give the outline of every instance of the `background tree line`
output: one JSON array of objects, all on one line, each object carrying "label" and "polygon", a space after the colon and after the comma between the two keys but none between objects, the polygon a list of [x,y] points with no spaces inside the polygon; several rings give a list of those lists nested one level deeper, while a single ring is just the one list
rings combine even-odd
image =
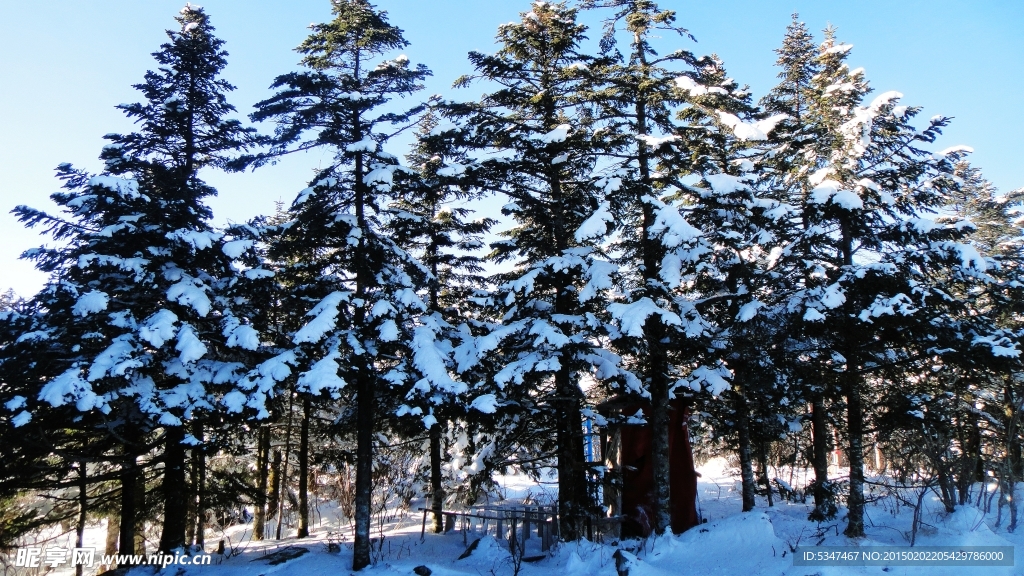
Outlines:
[{"label": "background tree line", "polygon": [[[354,569],[371,563],[371,517],[385,506],[429,493],[431,509],[475,502],[498,471],[556,469],[561,538],[580,538],[587,517],[604,513],[589,487],[596,472],[585,456],[583,420],[610,425],[594,408],[611,397],[649,401],[655,480],[654,530],[669,530],[668,401],[683,397],[693,410],[692,437],[702,454],[734,454],[741,470],[744,511],[768,485],[769,465],[813,468],[814,521],[832,518],[845,503],[849,537],[863,536],[866,455],[875,471],[937,487],[948,510],[971,502],[975,483],[991,475],[1016,527],[1015,481],[1021,476],[1020,276],[1020,190],[1000,195],[966,159],[968,147],[933,149],[949,118],[921,119],[896,91],[874,96],[862,70],[846,66],[850,50],[829,27],[820,43],[795,16],[778,51],[779,83],[759,101],[728,75],[721,59],[680,50],[659,55],[651,39],[664,34],[687,40],[674,12],[647,0],[587,0],[578,5],[539,2],[497,32],[498,52],[469,54],[470,71],[456,85],[483,88],[480,99],[462,103],[418,96],[429,70],[400,53],[407,44],[385,13],[363,0],[333,0],[333,21],[315,25],[298,50],[302,70],[279,76],[250,119],[275,127],[264,135],[232,118],[231,85],[219,77],[227,56],[203,9],[186,5],[138,89],[143,101],[120,106],[137,131],[108,135],[100,174],[58,166],[60,216],[18,206],[21,222],[44,229],[57,243],[25,253],[51,280],[30,300],[3,295],[0,334],[0,542],[9,543],[39,527],[61,522],[82,532],[88,519],[109,518],[110,549],[142,550],[151,534],[162,552],[205,546],[209,531],[254,513],[254,538],[282,537],[284,516],[293,516],[297,537],[309,536],[315,499],[336,501],[354,525]],[[252,222],[216,229],[204,200],[217,192],[200,178],[202,170],[254,170],[284,155],[317,149],[330,159],[288,205]],[[839,444],[849,462],[849,479],[829,477],[829,455]],[[579,10],[599,10],[606,24],[590,44]],[[501,221],[476,215],[481,202],[503,202]],[[402,158],[392,152],[401,137],[414,141]]]}]

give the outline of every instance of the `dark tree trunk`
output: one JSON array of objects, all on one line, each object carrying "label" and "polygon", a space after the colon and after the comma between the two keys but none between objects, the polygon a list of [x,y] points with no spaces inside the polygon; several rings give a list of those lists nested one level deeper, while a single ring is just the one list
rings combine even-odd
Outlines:
[{"label": "dark tree trunk", "polygon": [[859,378],[848,370],[844,375],[844,393],[847,399],[849,446],[849,450],[847,455],[850,468],[850,491],[848,499],[848,525],[844,533],[848,537],[864,537],[864,486],[863,409]]},{"label": "dark tree trunk", "polygon": [[297,533],[297,538],[306,538],[309,534],[308,478],[309,466],[309,444],[310,400],[308,396],[303,396],[303,411],[300,429],[299,462],[298,511],[299,515]]},{"label": "dark tree trunk", "polygon": [[370,530],[372,495],[372,462],[373,454],[372,445],[375,421],[374,412],[375,407],[373,382],[367,373],[359,374],[357,385],[357,439],[355,505],[355,530],[353,554],[353,570],[358,571],[370,565]]},{"label": "dark tree trunk", "polygon": [[663,368],[654,373],[650,383],[652,408],[648,424],[651,429],[651,453],[654,481],[654,496],[652,508],[655,532],[659,535],[671,530],[671,509],[669,443],[669,395],[667,378]]},{"label": "dark tree trunk", "polygon": [[[80,548],[84,548],[84,536],[86,525],[88,506],[88,485],[87,466],[85,462],[80,462],[78,467],[79,477],[78,494],[79,514],[76,533],[76,547]],[[76,576],[82,576],[84,567],[82,564],[77,564],[75,568]]]},{"label": "dark tree trunk", "polygon": [[955,511],[956,497],[954,485],[951,476],[945,468],[946,464],[941,457],[935,458],[935,463],[940,490],[940,495],[945,509],[947,513],[952,513]]},{"label": "dark tree trunk", "polygon": [[573,382],[568,369],[563,368],[556,375],[557,405],[556,418],[556,431],[558,447],[558,487],[560,535],[566,541],[577,540],[585,536],[585,524],[590,511],[588,489],[585,466],[585,457],[583,431],[581,418],[582,400],[579,389]]},{"label": "dark tree trunk", "polygon": [[742,389],[738,389],[735,402],[735,418],[738,436],[738,448],[741,471],[742,501],[742,512],[751,511],[756,505],[756,484],[753,463],[749,424],[748,408]]},{"label": "dark tree trunk", "polygon": [[773,508],[774,504],[772,489],[768,473],[768,464],[767,445],[763,441],[758,444],[757,456],[759,471],[759,482],[765,487],[767,495],[768,506]]},{"label": "dark tree trunk", "polygon": [[[370,565],[370,530],[372,495],[373,440],[375,423],[375,399],[374,372],[367,360],[360,358],[361,364],[354,369],[357,419],[356,480],[354,499],[355,524],[353,547],[353,570],[358,571]],[[354,160],[354,207],[358,226],[361,232],[369,229],[365,215],[366,187],[364,180],[364,156],[356,153]],[[373,273],[360,264],[356,272],[355,296],[362,299]],[[356,111],[353,115],[352,140],[357,142],[363,139],[363,126],[360,114]],[[367,322],[364,307],[357,307],[353,320],[355,327],[362,328]],[[366,233],[360,235],[358,249],[361,254],[366,254]],[[354,61],[355,76],[359,77],[360,55],[357,51]]]},{"label": "dark tree trunk", "polygon": [[193,451],[194,465],[198,470],[196,496],[196,519],[193,543],[201,550],[205,549],[206,496],[206,457],[205,436],[202,423],[196,422],[194,436],[201,442]]},{"label": "dark tree trunk", "polygon": [[135,553],[135,544],[137,515],[136,502],[136,488],[138,481],[138,469],[135,455],[130,453],[124,456],[121,472],[121,491],[119,549],[119,553],[130,555]]},{"label": "dark tree trunk", "polygon": [[188,474],[189,480],[186,488],[187,494],[187,504],[186,541],[189,545],[194,544],[194,537],[197,520],[198,510],[197,506],[199,483],[198,476],[197,455],[198,449],[194,446],[190,451],[190,456],[188,466]]},{"label": "dark tree trunk", "polygon": [[267,503],[268,473],[269,461],[270,431],[269,426],[263,426],[259,429],[257,445],[257,460],[258,482],[255,500],[255,509],[252,536],[254,540],[263,540],[265,535]]},{"label": "dark tree trunk", "polygon": [[[288,484],[288,466],[290,459],[293,407],[294,395],[290,395],[288,409],[288,416],[286,426],[285,446],[281,468],[280,480],[276,482],[280,487],[279,491],[275,486],[278,500],[277,507],[277,514],[276,539],[280,540],[282,536],[282,526],[284,521],[283,512],[285,498],[285,494]],[[275,462],[279,454],[275,452]]]},{"label": "dark tree trunk", "polygon": [[[644,339],[648,347],[645,377],[651,397],[651,413],[648,417],[648,425],[651,430],[651,455],[653,471],[653,496],[652,509],[655,533],[662,534],[671,528],[671,501],[669,447],[669,395],[668,362],[662,341],[666,331],[659,319],[652,317],[644,325]],[[643,263],[643,275],[649,298],[656,302],[662,295],[650,290],[651,285],[661,283],[658,274],[661,262],[661,250],[659,242],[651,237],[650,231],[656,222],[653,206],[644,198],[653,193],[653,182],[649,164],[651,159],[648,149],[641,143],[637,147],[640,180],[642,185],[638,192],[637,201],[642,208],[641,246]],[[637,135],[649,135],[647,104],[647,90],[638,93],[635,108]],[[642,39],[638,31],[634,36],[635,55],[643,69],[647,69],[646,54],[642,47]]]},{"label": "dark tree trunk", "polygon": [[812,466],[815,474],[814,493],[815,510],[812,515],[822,520],[829,519],[834,515],[831,491],[829,490],[828,469],[829,431],[827,425],[823,396],[819,394],[812,399]]},{"label": "dark tree trunk", "polygon": [[107,524],[105,546],[105,555],[110,556],[118,554],[118,546],[120,531],[120,513],[112,513],[107,516]]},{"label": "dark tree trunk", "polygon": [[985,476],[981,456],[981,426],[975,417],[970,423],[970,429],[968,430],[967,449],[964,454],[964,460],[959,477],[959,504],[965,505],[971,502],[971,487],[976,482],[985,483]]},{"label": "dark tree trunk", "polygon": [[[849,537],[864,537],[864,448],[863,444],[864,422],[860,377],[853,372],[856,365],[852,348],[849,344],[843,352],[847,362],[845,371],[842,375],[844,392],[847,400],[849,447],[848,459],[850,470],[850,491],[848,499],[848,526],[844,533]],[[853,264],[853,238],[849,223],[844,218],[840,221],[842,236],[842,255],[844,268],[849,269]],[[845,317],[852,317],[851,301],[847,299],[844,307]],[[840,338],[850,338],[849,334],[842,334]]]},{"label": "dark tree trunk", "polygon": [[984,481],[983,474],[979,479],[977,473],[981,459],[981,437],[979,424],[976,418],[970,420],[960,472],[958,479],[959,505],[968,505],[970,498],[971,487],[975,481]]},{"label": "dark tree trunk", "polygon": [[268,476],[267,514],[267,520],[276,517],[281,494],[281,480],[282,454],[279,449],[273,449],[270,460]]},{"label": "dark tree trunk", "polygon": [[439,420],[429,430],[430,442],[430,463],[431,485],[431,508],[433,512],[433,523],[432,528],[435,534],[443,532],[443,516],[442,512],[444,499],[442,479],[441,428],[442,424]]},{"label": "dark tree trunk", "polygon": [[136,482],[134,494],[135,500],[136,519],[135,530],[135,541],[134,546],[135,554],[140,554],[144,555],[147,554],[145,533],[146,523],[146,517],[148,514],[150,502],[147,498],[148,492],[147,482],[144,469],[139,467],[139,472],[136,477]]},{"label": "dark tree trunk", "polygon": [[162,553],[170,553],[186,545],[185,536],[187,520],[187,506],[184,438],[185,432],[183,427],[167,427],[165,434],[164,463],[164,474],[162,486],[164,517],[159,549]]}]

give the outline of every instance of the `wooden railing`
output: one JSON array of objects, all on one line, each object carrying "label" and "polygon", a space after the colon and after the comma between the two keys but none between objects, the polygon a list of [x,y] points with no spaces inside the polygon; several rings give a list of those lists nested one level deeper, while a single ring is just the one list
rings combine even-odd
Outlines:
[{"label": "wooden railing", "polygon": [[[535,535],[540,539],[541,552],[546,552],[558,538],[558,525],[557,510],[555,506],[480,506],[457,511],[445,510],[439,512],[445,517],[444,528],[445,533],[455,529],[457,521],[466,544],[468,532],[480,532],[486,534],[492,530],[497,540],[508,540],[510,547],[526,545],[526,541]],[[421,538],[425,537],[427,517],[434,510],[429,508],[420,508],[423,512]]]}]

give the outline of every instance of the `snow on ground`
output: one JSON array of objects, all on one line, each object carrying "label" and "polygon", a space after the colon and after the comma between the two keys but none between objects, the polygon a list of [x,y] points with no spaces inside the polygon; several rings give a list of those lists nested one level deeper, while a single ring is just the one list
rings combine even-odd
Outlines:
[{"label": "snow on ground", "polygon": [[[841,534],[845,526],[843,510],[836,521],[819,524],[805,520],[812,504],[776,499],[773,508],[759,495],[756,510],[741,514],[738,471],[719,458],[699,467],[698,505],[707,522],[682,534],[641,541],[565,543],[542,555],[537,537],[528,540],[525,555],[543,558],[520,566],[523,576],[561,576],[616,575],[614,552],[623,548],[632,576],[691,575],[894,575],[1024,575],[1024,560],[1018,558],[1016,567],[916,567],[894,566],[846,567],[794,566],[792,550],[798,545],[849,546],[908,545],[914,510],[890,497],[877,499],[867,506],[866,538],[852,541]],[[336,506],[321,505],[311,539],[296,540],[293,536],[260,542],[251,540],[251,524],[233,526],[224,532],[229,555],[214,554],[212,566],[171,566],[158,573],[179,576],[267,576],[271,574],[310,576],[351,573],[351,528]],[[515,575],[515,568],[505,540],[496,539],[493,522],[484,534],[480,525],[465,533],[457,529],[441,536],[429,532],[421,539],[423,500],[414,500],[409,511],[397,511],[382,530],[375,524],[373,537],[384,535],[383,545],[375,543],[375,565],[362,572],[369,575],[414,574],[415,567],[426,566],[437,576]],[[952,515],[946,514],[936,496],[924,498],[923,524],[916,537],[917,546],[1024,546],[1024,534],[1006,532],[1006,513],[1000,527],[996,527],[995,505],[989,515],[972,506],[961,507]],[[496,494],[507,502],[551,502],[556,488],[549,477],[538,483],[521,476],[496,477],[499,487]],[[801,488],[809,478],[807,472],[776,471],[784,482]],[[290,547],[305,547],[309,552],[280,564],[271,564],[277,553]],[[102,550],[105,527],[98,525],[87,532],[87,544]],[[481,540],[470,556],[458,559],[477,537]],[[208,550],[213,550],[222,535],[210,533]],[[153,574],[152,567],[133,570],[132,575]],[[49,573],[64,576],[74,573],[66,567]],[[488,504],[500,503],[493,496]]]}]

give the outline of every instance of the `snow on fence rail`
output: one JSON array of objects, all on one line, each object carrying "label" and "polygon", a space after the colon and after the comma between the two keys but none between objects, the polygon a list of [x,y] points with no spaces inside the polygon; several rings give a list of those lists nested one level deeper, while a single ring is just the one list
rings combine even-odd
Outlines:
[{"label": "snow on fence rail", "polygon": [[[556,506],[479,506],[460,511],[439,511],[445,518],[444,533],[454,530],[457,519],[466,544],[468,531],[475,531],[478,526],[481,533],[487,534],[489,524],[493,525],[495,537],[499,540],[508,540],[510,547],[517,546],[524,547],[534,531],[539,539],[542,552],[546,552],[558,538],[558,522]],[[425,537],[427,516],[435,510],[429,508],[417,508],[423,512],[423,519],[421,531],[421,538]]]}]

